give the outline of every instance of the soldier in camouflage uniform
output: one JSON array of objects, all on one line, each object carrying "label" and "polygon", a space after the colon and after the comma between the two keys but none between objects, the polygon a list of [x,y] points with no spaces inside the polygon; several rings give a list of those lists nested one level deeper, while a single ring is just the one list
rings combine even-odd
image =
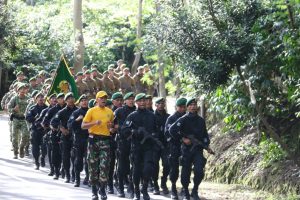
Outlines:
[{"label": "soldier in camouflage uniform", "polygon": [[84,82],[83,81],[83,74],[82,72],[78,72],[76,75],[76,81],[75,81],[77,88],[79,96],[80,95],[84,94],[89,92],[89,89],[86,83]]},{"label": "soldier in camouflage uniform", "polygon": [[37,83],[36,84],[36,79],[37,78],[33,77],[29,79],[30,88],[29,89],[29,94],[31,94],[34,90],[38,90],[39,89]]},{"label": "soldier in camouflage uniform", "polygon": [[97,91],[100,91],[104,89],[104,87],[101,79],[103,76],[104,75],[99,76],[99,74],[97,70],[97,68],[96,70],[95,68],[91,70],[91,74],[92,78],[96,83],[97,89]]},{"label": "soldier in camouflage uniform", "polygon": [[110,78],[113,82],[115,87],[115,92],[119,91],[120,87],[120,82],[116,76],[115,77],[114,69],[112,68],[110,68],[108,69],[109,75],[108,74],[109,80]]},{"label": "soldier in camouflage uniform", "polygon": [[141,80],[144,76],[144,70],[143,66],[139,66],[141,67],[138,67],[138,71],[134,76],[133,78],[135,82],[136,92],[137,93],[146,93],[147,87],[147,85]]},{"label": "soldier in camouflage uniform", "polygon": [[95,96],[97,88],[96,82],[92,79],[90,74],[90,70],[86,70],[84,73],[85,77],[83,80],[84,83],[86,83],[89,89],[89,93],[87,94],[89,99],[93,98]]},{"label": "soldier in camouflage uniform", "polygon": [[153,96],[155,91],[155,79],[151,71],[150,70],[149,65],[147,64],[144,65],[144,69],[145,75],[143,76],[147,77],[148,80],[146,84],[147,84],[147,94]]},{"label": "soldier in camouflage uniform", "polygon": [[[30,136],[27,127],[25,119],[25,111],[28,104],[28,98],[26,95],[25,85],[24,84],[20,84],[17,89],[18,93],[18,94],[13,97],[9,102],[8,105],[8,109],[11,114],[13,119],[12,124],[12,140],[14,152],[14,159],[18,159],[18,155],[20,152],[20,157],[23,158],[24,156],[24,148],[29,145]],[[19,139],[21,136],[20,145],[19,143]]]},{"label": "soldier in camouflage uniform", "polygon": [[89,134],[88,157],[88,161],[90,178],[90,182],[92,186],[92,200],[98,200],[98,191],[97,184],[100,184],[100,188],[99,192],[101,196],[101,200],[107,199],[105,188],[108,180],[110,157],[110,142],[111,138],[110,134],[116,130],[112,129],[114,117],[113,111],[105,106],[108,95],[103,91],[99,91],[96,96],[97,106],[89,109],[84,118],[81,127],[84,129],[89,129]]},{"label": "soldier in camouflage uniform", "polygon": [[115,90],[115,87],[113,82],[110,78],[109,80],[108,73],[108,71],[104,71],[103,73],[103,77],[102,81],[104,86],[104,92],[105,90],[110,97],[114,92]]},{"label": "soldier in camouflage uniform", "polygon": [[123,75],[119,78],[120,86],[122,93],[125,94],[131,92],[133,92],[135,87],[135,84],[133,78],[132,79],[129,75],[129,68],[125,68],[123,71]]}]

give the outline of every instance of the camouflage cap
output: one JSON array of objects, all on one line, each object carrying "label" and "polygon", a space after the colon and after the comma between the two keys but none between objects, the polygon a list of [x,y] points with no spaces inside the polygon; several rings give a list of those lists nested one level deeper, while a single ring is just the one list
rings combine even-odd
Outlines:
[{"label": "camouflage cap", "polygon": [[29,82],[34,81],[36,81],[36,77],[33,77],[29,79]]},{"label": "camouflage cap", "polygon": [[129,92],[125,94],[124,99],[125,100],[126,100],[131,97],[134,97],[134,93],[133,92]]},{"label": "camouflage cap", "polygon": [[142,99],[145,99],[146,95],[145,93],[140,93],[135,96],[135,101],[138,101]]},{"label": "camouflage cap", "polygon": [[16,73],[16,76],[23,75],[25,74],[21,71],[20,71]]},{"label": "camouflage cap", "polygon": [[17,91],[19,91],[21,89],[26,87],[27,86],[23,83],[19,83],[17,87]]},{"label": "camouflage cap", "polygon": [[117,100],[115,99],[122,98],[123,100],[123,96],[121,92],[117,92],[112,95],[112,100]]},{"label": "camouflage cap", "polygon": [[37,90],[33,90],[31,94],[31,98],[34,98],[36,95],[37,94],[40,92]]}]

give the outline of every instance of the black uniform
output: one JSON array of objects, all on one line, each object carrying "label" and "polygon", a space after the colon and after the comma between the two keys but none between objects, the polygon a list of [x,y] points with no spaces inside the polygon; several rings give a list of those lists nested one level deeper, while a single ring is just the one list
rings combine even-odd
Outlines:
[{"label": "black uniform", "polygon": [[31,135],[32,153],[35,160],[36,168],[37,169],[39,169],[40,164],[39,159],[40,155],[40,151],[42,152],[41,161],[42,167],[44,167],[45,163],[46,150],[42,144],[43,144],[43,139],[44,133],[43,128],[39,125],[41,124],[37,124],[36,121],[39,115],[42,111],[44,109],[47,107],[45,104],[41,105],[41,106],[37,104],[32,106],[31,106],[29,110],[26,115],[26,120],[30,123],[31,123],[30,129]]},{"label": "black uniform", "polygon": [[[118,169],[118,174],[119,186],[120,194],[124,194],[124,177],[130,175],[130,149],[131,141],[124,136],[121,131],[121,127],[122,127],[128,115],[134,111],[135,111],[136,107],[130,107],[126,105],[122,106],[124,107],[118,108],[115,112],[115,123],[118,124],[119,128],[117,135],[118,155],[118,166],[117,171]],[[128,179],[131,181],[131,178]]]},{"label": "black uniform", "polygon": [[[50,129],[49,127],[44,127],[43,130],[45,134],[44,135],[43,140],[43,144],[45,147],[47,152],[49,164],[50,169],[50,173],[47,175],[52,176],[54,173],[54,167],[52,161],[52,147],[50,139],[51,134]],[[43,109],[38,118],[35,123],[41,125],[46,114],[52,106],[46,107],[48,108]]]},{"label": "black uniform", "polygon": [[170,180],[172,184],[172,195],[177,196],[176,183],[178,179],[179,173],[179,159],[181,152],[181,147],[180,149],[181,144],[180,140],[177,138],[172,138],[169,131],[170,126],[175,122],[186,113],[183,113],[175,112],[173,115],[169,116],[166,122],[165,127],[165,136],[167,140],[169,145],[169,149],[170,153],[169,160],[170,171],[169,176],[170,174]]},{"label": "black uniform", "polygon": [[[60,141],[60,131],[51,130],[50,139],[52,147],[52,157],[51,159],[54,167],[55,175],[55,179],[58,179],[61,166],[61,160]],[[50,127],[50,123],[52,119],[58,112],[59,111],[64,108],[65,104],[64,106],[61,106],[58,104],[53,107],[49,109],[44,118],[42,124],[43,122],[44,127]]]},{"label": "black uniform", "polygon": [[154,147],[155,151],[154,152],[154,171],[153,175],[154,187],[154,192],[156,192],[156,194],[159,194],[158,178],[159,172],[159,163],[160,157],[162,160],[163,171],[163,175],[161,178],[161,186],[165,194],[168,193],[166,184],[170,169],[168,161],[169,151],[168,147],[167,146],[167,141],[164,134],[165,124],[167,120],[167,119],[170,115],[164,110],[159,112],[160,111],[155,110],[154,114],[155,114],[156,123],[158,134],[159,139],[162,143],[165,148],[161,149],[157,144]]},{"label": "black uniform", "polygon": [[[62,156],[63,166],[65,171],[66,177],[66,182],[70,182],[70,172],[71,160],[72,140],[72,134],[71,130],[69,130],[69,134],[67,135],[62,134],[60,131],[62,146]],[[66,107],[59,111],[51,121],[50,123],[52,127],[56,128],[54,129],[59,129],[59,127],[63,127],[66,129],[68,129],[67,123],[71,115],[77,108],[76,106],[72,107],[66,106]]]},{"label": "black uniform", "polygon": [[[198,188],[201,182],[204,177],[204,169],[206,162],[206,160],[203,155],[203,147],[197,146],[191,151],[192,145],[187,145],[182,142],[181,150],[182,162],[181,181],[184,191],[185,199],[189,199],[189,194],[188,187],[190,180],[192,165],[194,163],[194,185],[192,195],[198,195]],[[204,119],[200,117],[197,113],[188,113],[181,117],[170,127],[169,131],[173,138],[178,139],[184,137],[188,135],[193,135],[197,139],[203,143],[207,148],[210,142],[207,131],[206,126]]]},{"label": "black uniform", "polygon": [[87,112],[88,108],[80,108],[75,111],[72,114],[69,120],[68,121],[68,126],[69,130],[72,130],[73,136],[73,146],[75,157],[74,166],[75,164],[75,175],[76,183],[79,187],[80,181],[80,173],[83,169],[83,165],[85,165],[85,173],[86,175],[85,182],[87,182],[89,174],[88,171],[87,158],[86,160],[87,153],[88,135],[88,130],[86,129],[81,129],[82,119],[78,121],[75,120],[80,116],[85,116]]},{"label": "black uniform", "polygon": [[[141,142],[145,136],[151,134],[152,136],[157,138],[155,117],[153,113],[145,109],[138,109],[129,115],[126,120],[122,127],[121,132],[127,139],[132,134],[131,145],[131,149],[133,165],[133,179],[135,194],[135,200],[140,198],[139,184],[141,179],[143,180],[143,184],[142,191],[144,199],[150,199],[150,198],[147,192],[148,182],[152,176],[154,167],[153,156],[153,147],[154,143],[152,139],[147,139],[143,145]],[[146,130],[147,134],[140,129],[143,128]]]}]

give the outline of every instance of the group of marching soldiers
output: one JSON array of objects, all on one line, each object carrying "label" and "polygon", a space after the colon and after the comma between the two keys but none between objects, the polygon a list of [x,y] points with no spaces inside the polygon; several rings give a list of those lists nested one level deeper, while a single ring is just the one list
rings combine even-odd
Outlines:
[{"label": "group of marching soldiers", "polygon": [[[116,70],[111,66],[103,74],[99,73],[96,65],[92,65],[90,70],[84,67],[82,71],[74,75],[80,96],[76,103],[72,92],[62,93],[46,96],[51,80],[55,75],[55,71],[51,71],[50,79],[43,70],[37,77],[29,79],[29,84],[24,82],[25,75],[20,71],[17,75],[17,80],[12,85],[9,92],[4,96],[1,102],[2,108],[8,110],[10,114],[10,127],[12,147],[15,159],[22,158],[29,155],[29,147],[31,143],[36,170],[45,166],[45,158],[48,157],[50,171],[48,175],[55,179],[64,178],[66,183],[73,182],[75,187],[79,187],[81,183],[80,174],[84,169],[85,177],[82,184],[92,186],[92,199],[107,199],[106,193],[113,194],[116,187],[118,197],[125,198],[124,187],[127,187],[127,192],[132,199],[139,200],[142,193],[144,200],[150,200],[149,191],[156,195],[170,193],[167,184],[168,176],[171,183],[171,199],[178,199],[176,184],[179,174],[179,166],[181,162],[181,179],[183,199],[187,200],[191,197],[195,200],[199,200],[198,188],[204,176],[204,167],[207,161],[203,155],[203,149],[213,153],[209,146],[210,141],[208,136],[204,119],[197,114],[197,102],[195,98],[180,98],[176,100],[176,112],[170,116],[166,110],[166,100],[161,97],[155,98],[155,109],[154,111],[152,99],[154,92],[154,85],[145,83],[142,79],[145,74],[150,73],[148,66],[139,67],[137,72],[132,79],[129,70],[122,62],[118,60],[118,66]],[[188,189],[192,168],[194,173],[194,184],[191,194]],[[162,176],[158,185],[160,166],[160,159],[162,164]],[[46,97],[49,105],[45,104]],[[146,78],[151,79],[152,75]]]}]

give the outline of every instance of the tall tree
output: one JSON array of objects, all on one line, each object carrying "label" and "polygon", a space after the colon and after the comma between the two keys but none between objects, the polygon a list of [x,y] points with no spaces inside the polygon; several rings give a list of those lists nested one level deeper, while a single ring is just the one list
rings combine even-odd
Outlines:
[{"label": "tall tree", "polygon": [[82,20],[82,0],[74,0],[74,34],[75,38],[74,55],[74,67],[76,72],[80,71],[84,64],[84,39],[82,29],[83,29]]},{"label": "tall tree", "polygon": [[[140,41],[142,34],[142,15],[143,7],[142,9],[143,1],[144,0],[139,0],[138,8],[137,25],[137,35],[136,40],[139,41]],[[139,48],[137,46],[137,49],[135,55],[135,59],[132,65],[132,69],[131,70],[132,74],[135,74],[137,70],[137,66],[138,67],[141,56],[141,52]]]}]

